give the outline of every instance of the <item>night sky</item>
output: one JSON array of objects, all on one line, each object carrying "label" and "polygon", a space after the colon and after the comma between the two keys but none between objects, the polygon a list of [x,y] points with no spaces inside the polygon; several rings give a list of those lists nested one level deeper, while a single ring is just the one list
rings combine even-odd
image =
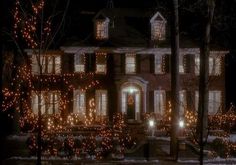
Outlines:
[{"label": "night sky", "polygon": [[[222,48],[230,50],[230,54],[226,57],[226,99],[227,105],[232,102],[236,104],[236,80],[235,76],[236,68],[236,13],[236,0],[226,0],[228,1],[217,0],[216,7],[214,25],[212,29],[212,40],[214,44],[218,45]],[[180,0],[180,11],[179,9],[180,17],[180,33],[185,33],[191,36],[195,40],[199,40],[199,33],[202,29],[203,20],[205,12],[203,12],[204,6],[192,5],[198,0],[192,0],[190,4],[188,0]],[[107,8],[109,0],[70,0],[70,2],[63,28],[63,39],[60,40],[59,45],[63,45],[63,41],[65,40],[67,36],[72,34],[76,31],[75,27],[79,27],[80,26],[77,20],[77,16],[81,11],[85,11],[96,12],[103,8]],[[151,8],[164,9],[170,14],[169,1],[163,0],[113,0],[113,7],[118,8]],[[10,32],[11,30],[12,22],[11,18],[14,0],[1,0],[2,23],[3,27],[1,31],[2,37],[1,35],[2,42],[1,40],[4,49],[12,44],[8,36],[5,35],[5,31]],[[46,1],[47,11],[49,14],[51,11],[50,9],[56,8],[56,9],[60,18],[60,13],[63,13],[67,0],[53,0],[49,1]]]}]

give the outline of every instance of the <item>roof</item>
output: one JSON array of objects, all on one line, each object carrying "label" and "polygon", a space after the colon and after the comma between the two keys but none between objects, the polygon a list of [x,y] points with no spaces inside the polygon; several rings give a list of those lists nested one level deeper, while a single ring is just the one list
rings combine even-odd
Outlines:
[{"label": "roof", "polygon": [[[79,17],[79,23],[78,28],[74,29],[76,32],[68,38],[64,45],[65,46],[89,46],[112,47],[170,47],[169,32],[169,26],[168,15],[164,12],[159,11],[156,9],[144,9],[122,8],[109,8],[111,9],[106,8],[99,11],[95,15],[81,13]],[[164,19],[167,23],[167,29],[166,40],[159,42],[155,45],[152,45],[150,40],[151,36],[151,31],[150,22],[153,16],[157,16],[157,19]],[[94,33],[94,26],[93,24],[95,20],[102,18],[109,18],[109,40],[99,41],[95,40]],[[193,47],[198,47],[197,42],[189,38],[189,36],[184,33],[180,33],[180,47],[184,47],[188,48]]]}]

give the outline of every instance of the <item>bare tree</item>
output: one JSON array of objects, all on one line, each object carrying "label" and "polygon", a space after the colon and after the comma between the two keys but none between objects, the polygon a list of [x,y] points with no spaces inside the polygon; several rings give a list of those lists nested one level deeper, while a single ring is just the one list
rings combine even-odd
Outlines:
[{"label": "bare tree", "polygon": [[[45,9],[45,4],[44,0],[40,0],[35,2],[31,1],[27,3],[28,2],[21,2],[20,0],[16,0],[14,12],[14,37],[17,48],[19,54],[24,55],[23,51],[20,42],[21,40],[26,42],[28,48],[31,49],[36,57],[37,64],[39,69],[39,80],[42,78],[43,68],[44,62],[45,64],[45,59],[43,59],[44,55],[50,47],[54,41],[56,36],[60,29],[64,21],[65,15],[69,5],[69,1],[68,1],[61,20],[54,31],[52,31],[52,19],[56,14],[52,12],[49,16],[45,16],[44,7]],[[38,146],[37,153],[37,165],[41,165],[41,150],[42,144],[41,140],[42,136],[42,104],[41,106],[42,98],[42,84],[38,80],[38,89],[39,93],[38,102],[39,102],[38,107],[38,135],[37,142]],[[24,45],[23,49],[25,49]]]},{"label": "bare tree", "polygon": [[176,159],[177,159],[178,145],[178,129],[179,109],[179,28],[178,9],[178,0],[173,0],[171,5],[171,9],[172,15],[171,13],[172,18],[171,23],[171,100],[172,104],[171,121],[171,135],[170,154]]},{"label": "bare tree", "polygon": [[207,4],[208,12],[206,20],[206,26],[202,44],[200,48],[200,70],[199,91],[199,97],[198,116],[197,127],[197,131],[199,134],[199,141],[198,141],[200,148],[200,157],[199,155],[200,163],[201,165],[203,164],[203,160],[204,156],[203,154],[204,146],[207,140],[208,120],[208,91],[209,71],[209,50],[210,36],[211,26],[213,18],[215,5],[215,0],[207,0]]}]

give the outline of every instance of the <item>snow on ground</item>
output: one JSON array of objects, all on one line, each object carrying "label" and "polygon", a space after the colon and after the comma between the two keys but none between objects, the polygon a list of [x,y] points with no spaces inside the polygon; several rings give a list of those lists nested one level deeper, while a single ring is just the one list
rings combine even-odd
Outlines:
[{"label": "snow on ground", "polygon": [[30,136],[30,134],[21,134],[19,135],[10,135],[6,138],[9,140],[13,140],[22,141],[26,141]]},{"label": "snow on ground", "polygon": [[[236,162],[236,158],[225,158],[227,159],[223,158],[217,157],[216,158],[204,160],[204,163],[211,163],[207,165],[209,165],[213,163],[213,164],[215,163],[219,164],[220,163],[227,163],[227,164],[232,162],[233,163],[235,164]],[[197,163],[200,161],[196,160],[183,160],[179,159],[178,162],[181,163]]]},{"label": "snow on ground", "polygon": [[228,137],[224,137],[226,138],[222,137],[212,136],[208,136],[208,140],[206,141],[211,142],[212,142],[217,138],[224,139],[225,140],[229,140],[230,142],[234,142],[235,144],[236,140],[236,134],[230,134],[230,136]]}]

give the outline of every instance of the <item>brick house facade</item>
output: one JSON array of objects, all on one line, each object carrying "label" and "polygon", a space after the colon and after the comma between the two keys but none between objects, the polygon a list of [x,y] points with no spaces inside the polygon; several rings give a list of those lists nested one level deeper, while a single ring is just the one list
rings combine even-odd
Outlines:
[{"label": "brick house facade", "polygon": [[[49,87],[53,91],[58,91],[46,94],[52,104],[49,108],[45,107],[43,113],[58,113],[59,103],[55,103],[60,99],[56,92],[63,93],[65,90],[68,94],[68,105],[66,109],[66,113],[77,113],[82,116],[87,113],[91,98],[95,99],[96,114],[97,118],[110,117],[116,112],[122,112],[129,121],[141,121],[144,113],[154,112],[160,116],[164,114],[167,108],[168,101],[170,101],[170,83],[171,79],[170,70],[170,62],[171,50],[169,45],[168,22],[160,13],[154,10],[128,9],[103,9],[96,14],[91,21],[94,27],[89,26],[93,32],[87,39],[75,44],[66,44],[57,51],[48,51],[45,59],[43,76],[52,75],[58,76],[63,74],[73,75],[72,81],[68,76],[74,87],[73,90],[68,91],[67,87],[62,84],[53,84]],[[183,115],[184,111],[189,110],[196,111],[198,100],[198,85],[200,58],[199,60],[200,49],[195,45],[183,39],[180,46],[180,63],[179,67],[180,79],[180,115]],[[209,114],[214,114],[220,109],[224,109],[225,105],[225,68],[224,63],[225,55],[229,52],[215,49],[210,51],[209,66]],[[82,83],[85,84],[90,81],[79,81],[81,74],[95,73],[93,78],[97,80],[100,84],[86,90],[81,88]],[[27,49],[27,54],[31,57],[33,74],[37,74],[37,66],[33,52]],[[37,94],[32,97],[32,108],[35,113],[37,112]]]}]

